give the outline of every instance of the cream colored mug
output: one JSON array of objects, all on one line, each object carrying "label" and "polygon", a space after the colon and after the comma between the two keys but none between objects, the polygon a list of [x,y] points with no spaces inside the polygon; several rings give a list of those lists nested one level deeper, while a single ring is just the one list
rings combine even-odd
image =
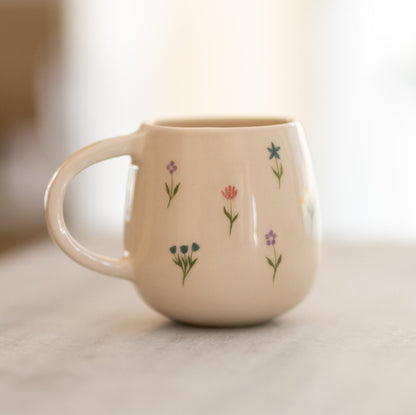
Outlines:
[{"label": "cream colored mug", "polygon": [[[51,236],[65,253],[79,263],[93,270],[132,281],[145,301],[158,312],[177,321],[196,325],[227,326],[249,325],[266,321],[291,309],[305,297],[311,288],[320,258],[320,218],[316,186],[308,150],[301,124],[289,119],[181,119],[144,123],[136,133],[97,142],[79,151],[67,159],[57,171],[48,185],[45,201],[46,219]],[[76,241],[66,227],[63,215],[63,203],[66,190],[75,175],[95,163],[122,155],[131,156],[131,181],[126,188],[128,193],[125,220],[125,248],[122,258],[109,258],[90,251]]]}]

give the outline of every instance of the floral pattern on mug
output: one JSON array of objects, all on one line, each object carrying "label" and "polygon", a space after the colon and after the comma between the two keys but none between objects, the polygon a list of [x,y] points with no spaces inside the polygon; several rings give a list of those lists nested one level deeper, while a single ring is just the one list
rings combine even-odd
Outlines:
[{"label": "floral pattern on mug", "polygon": [[304,207],[310,218],[311,226],[313,228],[313,224],[315,212],[315,198],[314,196],[311,192],[309,187],[306,187],[304,196],[301,201],[301,203]]},{"label": "floral pattern on mug", "polygon": [[195,264],[198,258],[193,258],[193,253],[199,250],[200,246],[194,242],[191,246],[191,250],[189,254],[189,250],[188,245],[181,245],[179,248],[179,252],[177,252],[177,246],[175,245],[170,247],[169,250],[173,256],[172,261],[181,268],[182,272],[182,285],[184,285],[186,277],[187,277],[190,271]]},{"label": "floral pattern on mug", "polygon": [[272,279],[274,284],[277,271],[277,269],[280,264],[282,260],[282,255],[281,253],[277,259],[276,249],[275,247],[277,234],[272,230],[270,230],[265,236],[267,246],[272,246],[273,250],[274,257],[273,260],[270,258],[266,256],[267,263],[273,268],[273,275]]},{"label": "floral pattern on mug", "polygon": [[170,175],[170,187],[166,181],[165,184],[165,188],[168,195],[169,199],[167,206],[169,208],[171,202],[174,197],[177,193],[179,189],[181,183],[178,183],[178,184],[174,186],[173,176],[176,171],[178,168],[176,164],[172,159],[167,165],[166,168]]},{"label": "floral pattern on mug", "polygon": [[276,164],[276,169],[272,167],[272,170],[278,180],[279,188],[280,190],[281,178],[283,174],[283,164],[281,161],[279,164],[278,160],[280,160],[280,154],[279,156],[280,147],[276,147],[274,143],[272,141],[271,143],[271,147],[266,148],[269,152],[269,158],[271,161],[274,157]]},{"label": "floral pattern on mug", "polygon": [[230,223],[229,226],[229,235],[231,235],[232,229],[232,227],[234,223],[238,217],[238,212],[237,214],[233,216],[233,214],[232,203],[236,196],[237,196],[238,190],[233,186],[229,185],[223,190],[221,192],[224,198],[229,201],[229,212],[226,207],[226,206],[223,207],[223,211],[225,215],[228,219]]}]

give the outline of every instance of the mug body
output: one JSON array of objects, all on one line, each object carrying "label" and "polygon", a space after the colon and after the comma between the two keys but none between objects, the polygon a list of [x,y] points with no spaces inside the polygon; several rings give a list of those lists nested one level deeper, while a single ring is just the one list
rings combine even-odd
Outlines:
[{"label": "mug body", "polygon": [[297,122],[280,119],[220,119],[216,120],[179,120],[143,124],[138,133],[137,148],[133,147],[125,220],[125,247],[133,268],[133,281],[144,300],[157,311],[175,320],[192,324],[223,326],[247,325],[266,321],[289,310],[301,301],[311,288],[320,258],[320,219],[317,192],[308,149],[301,125]]}]

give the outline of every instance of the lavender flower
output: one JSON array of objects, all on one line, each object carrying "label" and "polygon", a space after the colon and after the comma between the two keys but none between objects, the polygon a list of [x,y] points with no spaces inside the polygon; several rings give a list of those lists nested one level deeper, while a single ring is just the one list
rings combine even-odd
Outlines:
[{"label": "lavender flower", "polygon": [[173,160],[171,161],[167,164],[166,168],[171,175],[177,170],[177,166]]},{"label": "lavender flower", "polygon": [[266,260],[269,265],[273,268],[273,275],[272,279],[274,284],[277,271],[277,269],[280,264],[282,260],[282,254],[281,254],[277,257],[275,245],[276,244],[276,240],[277,234],[272,230],[271,230],[265,235],[266,243],[269,247],[271,245],[273,249],[273,259],[266,256]]},{"label": "lavender flower", "polygon": [[275,245],[276,241],[276,237],[277,237],[276,233],[273,232],[273,230],[270,230],[268,234],[265,235],[266,240],[266,244],[269,245]]},{"label": "lavender flower", "polygon": [[172,160],[165,166],[168,171],[170,175],[170,186],[166,181],[165,184],[165,189],[168,195],[169,199],[167,206],[168,207],[169,207],[172,200],[174,196],[175,196],[179,189],[180,183],[176,185],[174,185],[173,176],[174,173],[178,168],[174,161]]}]

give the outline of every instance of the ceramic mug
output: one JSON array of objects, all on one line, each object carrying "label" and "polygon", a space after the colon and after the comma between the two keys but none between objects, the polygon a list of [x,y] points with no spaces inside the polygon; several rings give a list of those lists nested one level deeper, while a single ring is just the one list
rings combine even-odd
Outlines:
[{"label": "ceramic mug", "polygon": [[[67,159],[57,171],[48,185],[45,201],[46,219],[51,236],[65,253],[79,263],[93,270],[132,281],[145,301],[157,311],[177,321],[198,325],[229,326],[249,325],[266,321],[287,311],[299,303],[311,289],[320,258],[320,219],[317,192],[308,149],[300,123],[289,119],[181,119],[144,123],[136,133],[97,142],[79,151]],[[109,258],[90,251],[76,241],[66,227],[63,215],[63,203],[66,190],[74,176],[92,164],[121,155],[132,156],[125,220],[125,248],[122,258]]]}]

